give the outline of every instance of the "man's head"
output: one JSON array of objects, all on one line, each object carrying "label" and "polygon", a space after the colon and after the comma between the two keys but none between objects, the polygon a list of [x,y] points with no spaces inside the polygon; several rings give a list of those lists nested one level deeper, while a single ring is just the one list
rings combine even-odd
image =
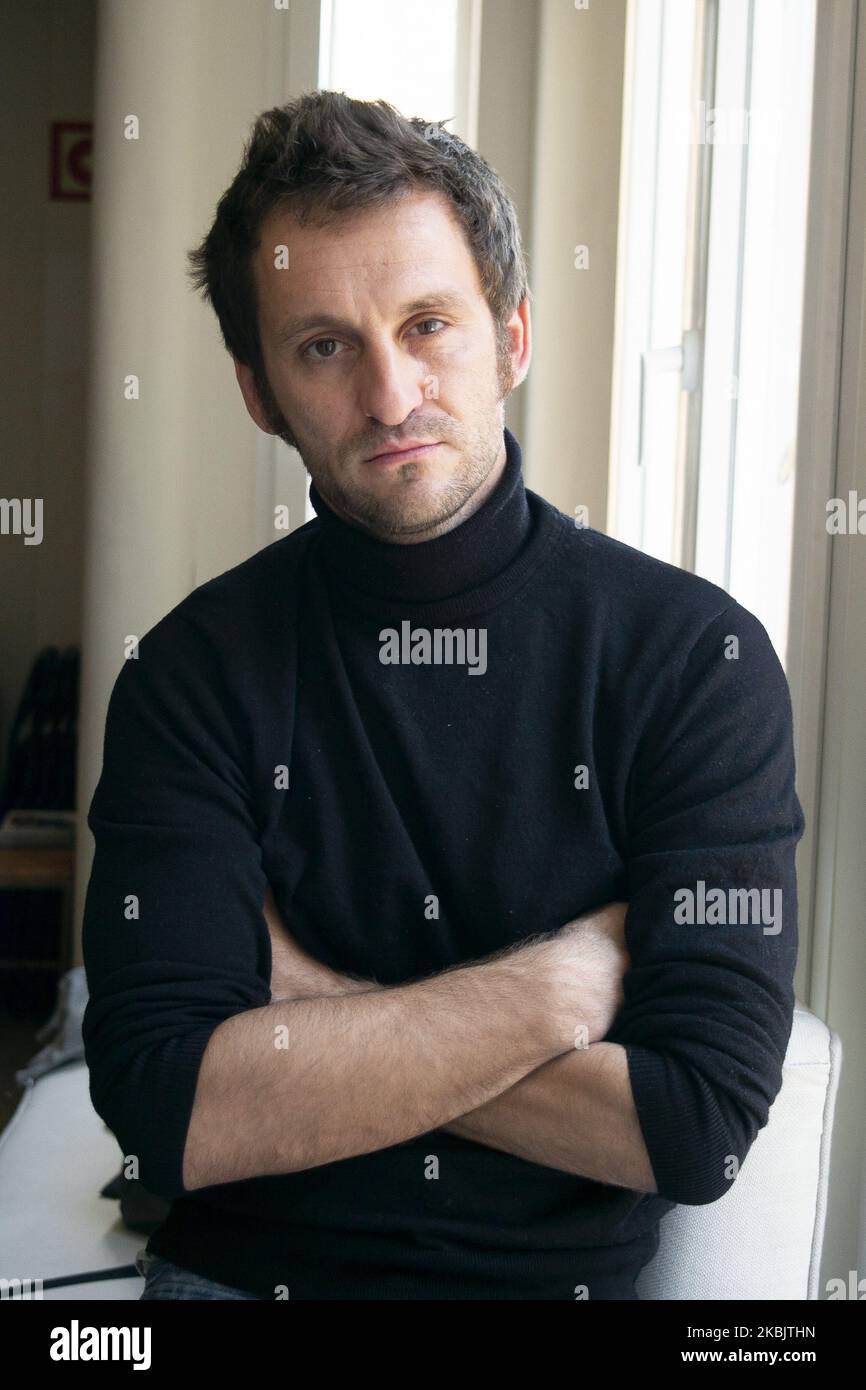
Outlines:
[{"label": "man's head", "polygon": [[[441,534],[476,509],[495,485],[504,463],[504,399],[527,373],[530,357],[529,289],[516,212],[498,177],[474,151],[438,125],[404,117],[385,102],[359,102],[337,92],[315,92],[258,117],[240,171],[221,200],[211,232],[190,256],[193,281],[213,304],[249,413],[261,427],[296,448],[323,498],[338,514],[384,539],[408,542]],[[418,455],[371,462],[373,455],[410,441],[427,445]]]}]

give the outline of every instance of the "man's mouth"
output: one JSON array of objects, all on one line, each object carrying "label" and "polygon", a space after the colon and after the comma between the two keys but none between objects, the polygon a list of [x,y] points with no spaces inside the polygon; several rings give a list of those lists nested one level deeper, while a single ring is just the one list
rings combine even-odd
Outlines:
[{"label": "man's mouth", "polygon": [[439,441],[410,444],[405,447],[389,448],[369,458],[365,462],[379,465],[397,463],[423,456],[439,446]]}]

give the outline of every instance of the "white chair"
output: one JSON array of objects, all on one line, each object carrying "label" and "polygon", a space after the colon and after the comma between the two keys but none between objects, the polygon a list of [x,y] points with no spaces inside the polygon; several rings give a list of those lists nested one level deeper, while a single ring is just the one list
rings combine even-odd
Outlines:
[{"label": "white chair", "polygon": [[[0,1278],[24,1280],[46,1280],[134,1265],[136,1252],[146,1244],[146,1237],[129,1230],[120,1219],[119,1202],[100,1196],[100,1191],[121,1167],[119,1144],[91,1106],[86,1063],[82,1060],[69,1062],[29,1083],[8,1126],[0,1135]],[[99,1300],[138,1299],[145,1283],[142,1276],[134,1273],[127,1277],[81,1282],[56,1288],[43,1288],[39,1296],[46,1300]]]},{"label": "white chair", "polygon": [[659,1249],[637,1279],[637,1290],[642,1300],[814,1300],[820,1298],[819,1275],[826,1214],[833,1119],[842,1055],[839,1035],[797,1002],[784,1066],[781,1089],[730,1190],[719,1201],[701,1206],[677,1206],[661,1220]]}]

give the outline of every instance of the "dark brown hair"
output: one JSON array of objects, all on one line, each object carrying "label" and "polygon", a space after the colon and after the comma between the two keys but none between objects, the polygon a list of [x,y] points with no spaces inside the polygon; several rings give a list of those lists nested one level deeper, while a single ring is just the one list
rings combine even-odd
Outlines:
[{"label": "dark brown hair", "polygon": [[485,160],[440,123],[405,117],[386,101],[362,101],[334,91],[316,91],[260,114],[245,146],[240,169],[219,202],[212,227],[200,245],[188,254],[192,283],[214,307],[227,351],[265,380],[252,259],[258,244],[262,222],[274,208],[288,207],[301,223],[324,225],[345,212],[388,205],[414,189],[436,189],[447,197],[468,241],[499,337],[521,300],[529,294],[525,259],[516,210],[502,182]]}]

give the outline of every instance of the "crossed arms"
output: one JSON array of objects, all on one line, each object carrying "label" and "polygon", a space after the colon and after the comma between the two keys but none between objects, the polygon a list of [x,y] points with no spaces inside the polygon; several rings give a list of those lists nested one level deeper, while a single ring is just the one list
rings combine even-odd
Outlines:
[{"label": "crossed arms", "polygon": [[[628,961],[624,946],[624,904],[612,904],[516,949],[403,987],[384,987],[336,973],[307,955],[286,931],[269,893],[264,908],[272,945],[271,1005],[230,1017],[214,1031],[203,1058],[184,1153],[184,1186],[189,1189],[266,1174],[291,1172],[382,1148],[439,1127],[540,1164],[638,1190],[657,1190],[633,1102],[624,1047],[601,1041],[622,999],[621,981]],[[292,1126],[285,1125],[285,1096],[292,1095]]]}]

